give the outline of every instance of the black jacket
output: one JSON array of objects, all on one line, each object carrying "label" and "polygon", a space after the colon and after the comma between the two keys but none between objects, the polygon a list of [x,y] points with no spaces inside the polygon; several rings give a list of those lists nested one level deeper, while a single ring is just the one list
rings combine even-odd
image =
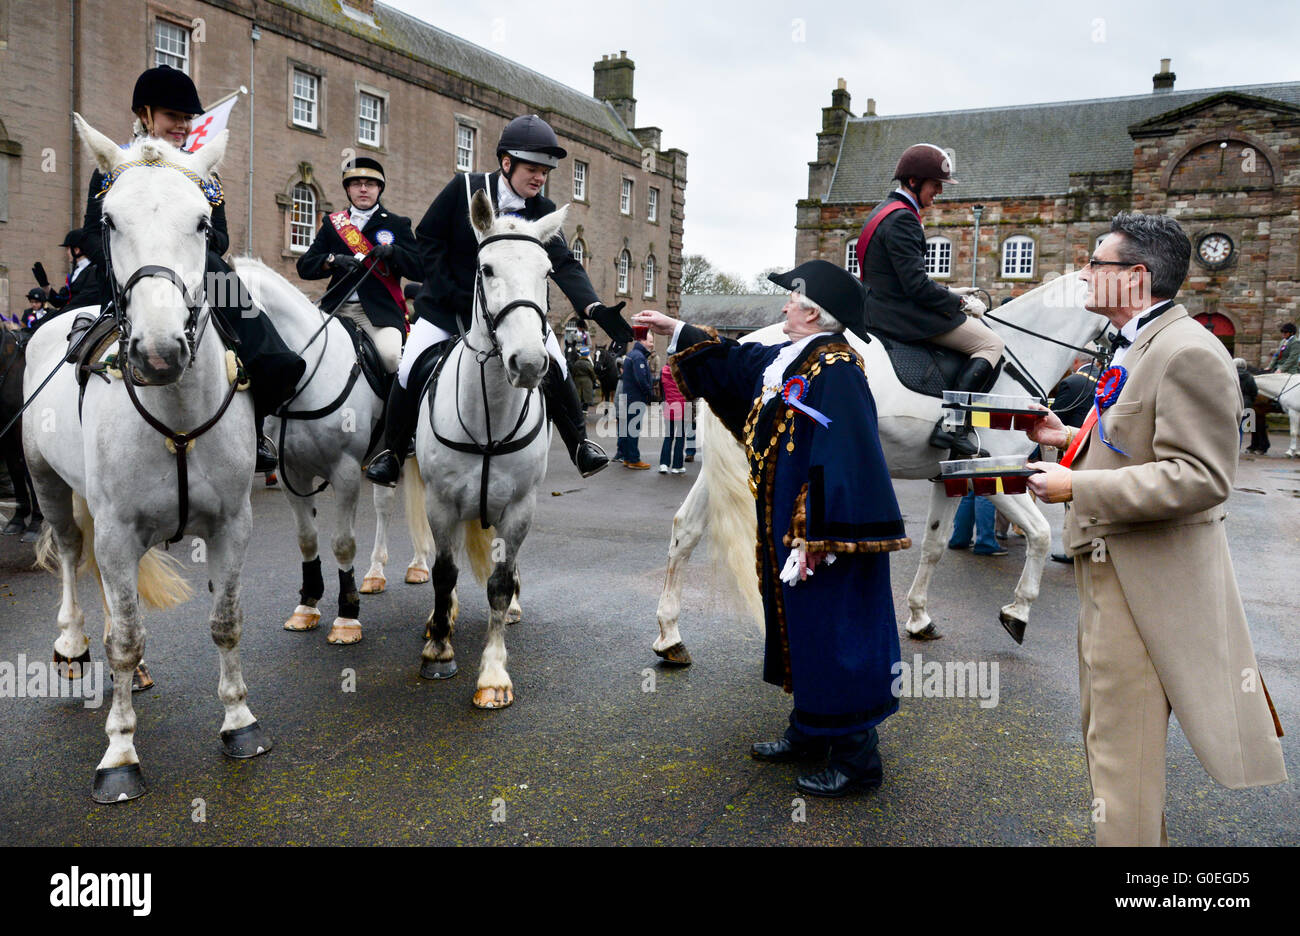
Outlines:
[{"label": "black jacket", "polygon": [[[417,281],[421,276],[417,244],[410,225],[410,219],[387,211],[380,202],[361,232],[372,244],[378,245],[377,237],[382,230],[393,234],[394,254],[386,266],[400,276]],[[348,276],[343,270],[325,266],[329,255],[352,256],[352,250],[338,233],[330,219],[326,216],[309,250],[299,258],[296,265],[299,277],[305,280],[316,280],[329,277],[331,290]],[[378,327],[392,327],[406,331],[405,307],[398,305],[384,284],[371,275],[366,278],[357,291],[360,302],[372,324]],[[332,294],[330,304],[343,300],[350,291],[347,286],[340,286]],[[360,280],[365,271],[358,271],[350,277],[354,281]]]},{"label": "black jacket", "polygon": [[[963,323],[965,316],[961,309],[961,298],[931,279],[925,272],[925,234],[920,222],[911,210],[895,210],[881,222],[867,246],[860,273],[869,293],[866,301],[867,329],[901,341],[921,341],[949,331]],[[892,202],[907,202],[906,197],[895,191],[871,212],[866,223]]]},{"label": "black jacket", "polygon": [[48,302],[52,310],[45,317],[49,318],[65,309],[99,305],[101,293],[100,278],[93,260],[71,283],[70,287],[66,286],[56,291],[52,289],[48,291]]},{"label": "black jacket", "polygon": [[[416,314],[453,334],[470,327],[473,305],[472,293],[477,265],[477,240],[469,219],[469,208],[464,174],[456,174],[432,203],[416,229],[424,283],[415,300]],[[587,307],[599,301],[585,270],[573,256],[563,233],[559,232],[547,246],[552,266],[551,276],[581,316]],[[555,210],[554,203],[539,194],[527,200],[520,216],[528,220],[540,219]],[[498,171],[485,176],[486,186],[495,210]]]}]

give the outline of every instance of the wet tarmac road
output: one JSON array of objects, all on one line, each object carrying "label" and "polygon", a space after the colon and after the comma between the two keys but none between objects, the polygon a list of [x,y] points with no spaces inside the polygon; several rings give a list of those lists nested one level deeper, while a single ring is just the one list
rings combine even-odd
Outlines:
[{"label": "wet tarmac road", "polygon": [[[297,600],[300,561],[289,508],[278,490],[254,489],[258,533],[245,562],[243,660],[251,707],[276,741],[268,756],[235,762],[220,753],[216,653],[208,634],[201,564],[190,574],[200,596],[171,613],[147,612],[147,658],[157,687],[136,697],[137,744],[150,794],[127,805],[99,808],[88,797],[93,768],[103,752],[106,708],[87,709],[76,699],[0,699],[0,839],[5,844],[1089,844],[1088,788],[1080,734],[1075,646],[1077,602],[1071,567],[1049,562],[1023,647],[1016,647],[996,620],[1019,575],[1024,545],[1013,537],[1006,558],[948,552],[935,577],[930,609],[945,639],[903,646],[903,659],[998,663],[998,705],[984,709],[973,699],[910,699],[880,728],[886,783],[875,793],[837,801],[796,802],[794,766],[760,765],[746,756],[750,742],[779,735],[789,709],[788,696],[760,681],[762,637],[712,591],[712,565],[701,549],[689,568],[681,631],[696,663],[688,669],[667,669],[650,651],[671,519],[699,466],[682,478],[613,467],[590,480],[579,479],[556,441],[536,523],[521,555],[523,621],[506,633],[517,702],[503,712],[478,711],[469,705],[488,613],[483,590],[463,571],[456,646],[462,673],[448,682],[418,678],[422,626],[432,602],[431,587],[400,582],[409,551],[404,525],[394,524],[388,592],[363,599],[364,641],[350,648],[326,645],[325,628],[299,635],[280,628]],[[1210,781],[1176,726],[1170,731],[1168,829],[1174,845],[1300,843],[1300,639],[1295,582],[1300,530],[1300,462],[1245,456],[1230,504],[1228,532],[1260,662],[1288,735],[1282,742],[1292,780],[1279,787],[1229,792]],[[31,547],[0,538],[0,661],[49,660],[58,600],[57,579],[30,569]],[[897,485],[910,533],[919,545],[928,491],[921,481]],[[893,555],[894,603],[902,621],[919,549]],[[82,581],[93,658],[103,660],[97,595]],[[359,575],[374,532],[368,495],[359,528]],[[332,559],[326,554],[324,621],[334,615]],[[333,505],[325,494],[321,511],[327,540]],[[644,440],[643,455],[655,455],[658,441]]]}]

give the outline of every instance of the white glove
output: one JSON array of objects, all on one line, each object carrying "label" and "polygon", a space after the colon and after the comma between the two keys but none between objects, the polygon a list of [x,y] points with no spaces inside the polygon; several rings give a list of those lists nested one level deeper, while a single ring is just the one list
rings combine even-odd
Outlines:
[{"label": "white glove", "polygon": [[979,299],[972,295],[967,295],[963,300],[961,310],[969,316],[977,318],[982,317],[987,310],[987,306]]},{"label": "white glove", "polygon": [[949,291],[960,296],[967,296],[979,291],[979,287],[948,287]]},{"label": "white glove", "polygon": [[[807,564],[807,552],[800,539],[790,553],[779,577],[786,584],[792,587],[814,574],[814,568]],[[820,562],[827,565],[832,564],[837,557],[833,554],[826,554]]]}]

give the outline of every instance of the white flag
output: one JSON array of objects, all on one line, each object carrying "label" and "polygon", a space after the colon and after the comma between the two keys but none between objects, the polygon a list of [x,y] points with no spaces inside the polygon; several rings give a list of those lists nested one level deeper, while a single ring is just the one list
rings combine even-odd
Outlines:
[{"label": "white flag", "polygon": [[231,113],[239,95],[234,94],[215,106],[210,110],[194,119],[191,132],[187,138],[185,149],[189,152],[193,153],[212,140],[226,127]]}]

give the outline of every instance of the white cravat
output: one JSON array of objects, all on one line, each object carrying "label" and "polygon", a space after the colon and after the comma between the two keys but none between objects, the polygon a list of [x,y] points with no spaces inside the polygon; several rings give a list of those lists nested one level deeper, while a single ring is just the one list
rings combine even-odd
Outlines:
[{"label": "white cravat", "polygon": [[[350,222],[360,231],[366,226],[378,207],[378,202],[369,209],[363,211],[351,205],[349,209]],[[359,302],[359,296],[357,291],[353,290],[346,301],[351,302]]]},{"label": "white cravat", "polygon": [[781,389],[784,372],[799,355],[807,344],[817,336],[832,334],[828,332],[820,332],[783,346],[776,357],[765,369],[762,376],[762,400],[764,404]]},{"label": "white cravat", "polygon": [[1173,300],[1160,300],[1160,301],[1134,315],[1120,330],[1120,334],[1129,339],[1130,344],[1115,350],[1109,366],[1119,366],[1137,339],[1138,335],[1157,321],[1160,316],[1155,316],[1139,328],[1138,321],[1149,312],[1159,307],[1170,305]]},{"label": "white cravat", "polygon": [[526,200],[521,197],[511,189],[504,176],[500,175],[497,182],[497,205],[499,213],[516,212],[522,211],[526,204]]},{"label": "white cravat", "polygon": [[77,278],[89,264],[89,260],[84,257],[78,258],[78,260],[69,279],[70,283],[76,280]]}]

